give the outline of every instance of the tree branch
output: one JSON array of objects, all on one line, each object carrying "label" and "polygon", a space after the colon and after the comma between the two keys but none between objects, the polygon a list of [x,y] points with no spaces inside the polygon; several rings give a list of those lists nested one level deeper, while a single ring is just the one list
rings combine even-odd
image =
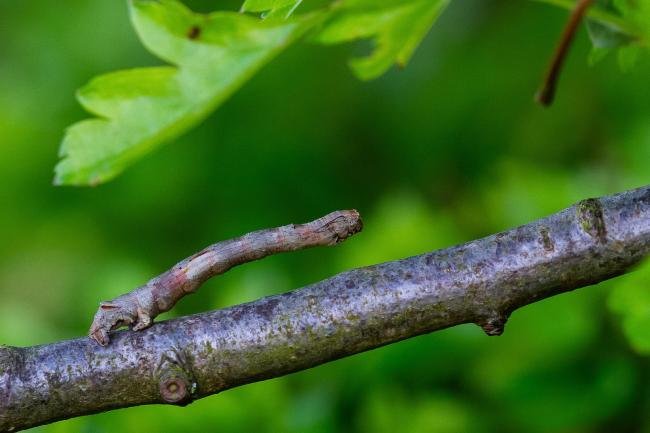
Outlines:
[{"label": "tree branch", "polygon": [[27,348],[0,348],[0,430],[10,432],[62,419],[129,406],[153,403],[183,404],[243,384],[280,376],[421,334],[464,323],[477,323],[490,335],[500,334],[510,313],[520,307],[554,295],[619,275],[650,254],[650,185],[638,189],[598,199],[588,199],[548,217],[520,227],[461,245],[413,257],[349,271],[299,290],[216,311],[161,322],[141,332],[116,332],[111,345],[102,348],[86,338]]}]

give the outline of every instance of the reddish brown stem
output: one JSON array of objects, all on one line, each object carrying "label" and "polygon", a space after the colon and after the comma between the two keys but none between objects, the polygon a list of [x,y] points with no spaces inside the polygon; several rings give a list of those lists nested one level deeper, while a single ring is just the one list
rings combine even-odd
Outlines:
[{"label": "reddish brown stem", "polygon": [[589,6],[590,6],[593,0],[578,0],[574,9],[571,14],[563,32],[562,36],[557,46],[546,74],[541,88],[536,95],[537,102],[544,106],[550,106],[554,99],[560,72],[578,27]]}]

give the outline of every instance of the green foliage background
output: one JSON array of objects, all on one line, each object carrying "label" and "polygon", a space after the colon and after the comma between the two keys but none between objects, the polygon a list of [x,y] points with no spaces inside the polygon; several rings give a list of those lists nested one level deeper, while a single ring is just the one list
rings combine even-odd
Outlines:
[{"label": "green foliage background", "polygon": [[[583,30],[566,67],[555,106],[546,111],[533,104],[532,97],[566,16],[565,10],[533,2],[471,0],[452,2],[405,70],[394,70],[374,81],[360,82],[350,73],[345,61],[366,46],[294,46],[265,68],[197,128],[139,162],[111,183],[95,188],[53,188],[51,174],[64,127],[87,116],[72,97],[76,89],[98,74],[129,66],[153,66],[162,64],[142,47],[131,28],[124,2],[110,0],[54,2],[0,1],[0,343],[24,346],[84,335],[98,302],[129,290],[207,244],[259,228],[309,220],[337,208],[358,208],[365,217],[366,230],[341,246],[275,257],[234,269],[176,307],[174,314],[188,314],[238,303],[305,285],[346,269],[402,257],[458,243],[536,219],[586,197],[601,195],[650,183],[650,62],[641,56],[632,71],[621,73],[613,57],[588,68],[589,40]],[[225,392],[182,408],[155,406],[134,408],[62,422],[34,430],[46,432],[232,431],[237,432],[535,432],[650,431],[649,267],[630,276],[541,302],[514,313],[503,337],[489,338],[470,324],[423,336],[297,374]],[[197,10],[210,11],[214,1],[186,2]]]}]

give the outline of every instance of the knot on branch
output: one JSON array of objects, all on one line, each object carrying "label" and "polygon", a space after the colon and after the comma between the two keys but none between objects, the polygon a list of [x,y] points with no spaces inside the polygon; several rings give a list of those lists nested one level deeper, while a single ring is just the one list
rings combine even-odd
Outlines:
[{"label": "knot on branch", "polygon": [[172,350],[164,353],[156,372],[159,388],[160,395],[163,401],[167,403],[183,406],[188,404],[192,401],[197,389],[197,384],[187,364],[178,350]]},{"label": "knot on branch", "polygon": [[504,331],[505,325],[509,315],[500,313],[495,313],[494,315],[482,320],[477,323],[483,330],[488,336],[497,336],[501,335]]},{"label": "knot on branch", "polygon": [[191,384],[185,373],[181,369],[181,371],[168,372],[160,378],[159,387],[160,394],[163,400],[168,403],[182,405],[188,403],[191,399]]},{"label": "knot on branch", "polygon": [[549,228],[545,226],[541,226],[539,230],[539,240],[544,250],[548,253],[555,251],[555,244],[549,232]]},{"label": "knot on branch", "polygon": [[602,206],[599,200],[594,198],[590,198],[579,202],[576,206],[577,208],[577,218],[582,230],[597,241],[604,244],[607,240],[607,232],[604,220]]}]

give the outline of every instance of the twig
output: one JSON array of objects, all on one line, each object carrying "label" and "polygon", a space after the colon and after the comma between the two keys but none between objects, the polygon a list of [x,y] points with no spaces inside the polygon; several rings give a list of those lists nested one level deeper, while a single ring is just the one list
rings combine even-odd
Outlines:
[{"label": "twig", "polygon": [[169,310],[185,295],[195,292],[206,280],[224,273],[235,266],[263,258],[269,255],[320,246],[335,245],[358,232],[362,229],[362,222],[356,210],[336,211],[309,223],[298,225],[293,224],[280,227],[252,232],[241,237],[214,244],[180,262],[164,273],[152,279],[148,283],[110,301],[101,302],[90,329],[89,336],[102,346],[109,344],[109,331],[130,325],[135,332],[150,327],[154,318],[161,313]]},{"label": "twig", "polygon": [[650,186],[598,199],[588,199],[548,217],[520,227],[461,245],[401,260],[348,271],[299,290],[216,311],[161,322],[142,332],[116,332],[110,345],[103,348],[86,338],[27,348],[0,347],[0,431],[19,430],[57,420],[130,406],[154,403],[182,404],[240,385],[280,376],[428,332],[464,323],[478,323],[489,336],[501,334],[508,316],[517,308],[566,291],[596,283],[629,271],[631,267],[650,254]]},{"label": "twig", "polygon": [[540,90],[537,92],[536,97],[537,102],[544,106],[550,106],[553,102],[561,69],[578,27],[589,6],[590,6],[593,0],[578,0],[576,5],[569,18],[551,61]]}]

